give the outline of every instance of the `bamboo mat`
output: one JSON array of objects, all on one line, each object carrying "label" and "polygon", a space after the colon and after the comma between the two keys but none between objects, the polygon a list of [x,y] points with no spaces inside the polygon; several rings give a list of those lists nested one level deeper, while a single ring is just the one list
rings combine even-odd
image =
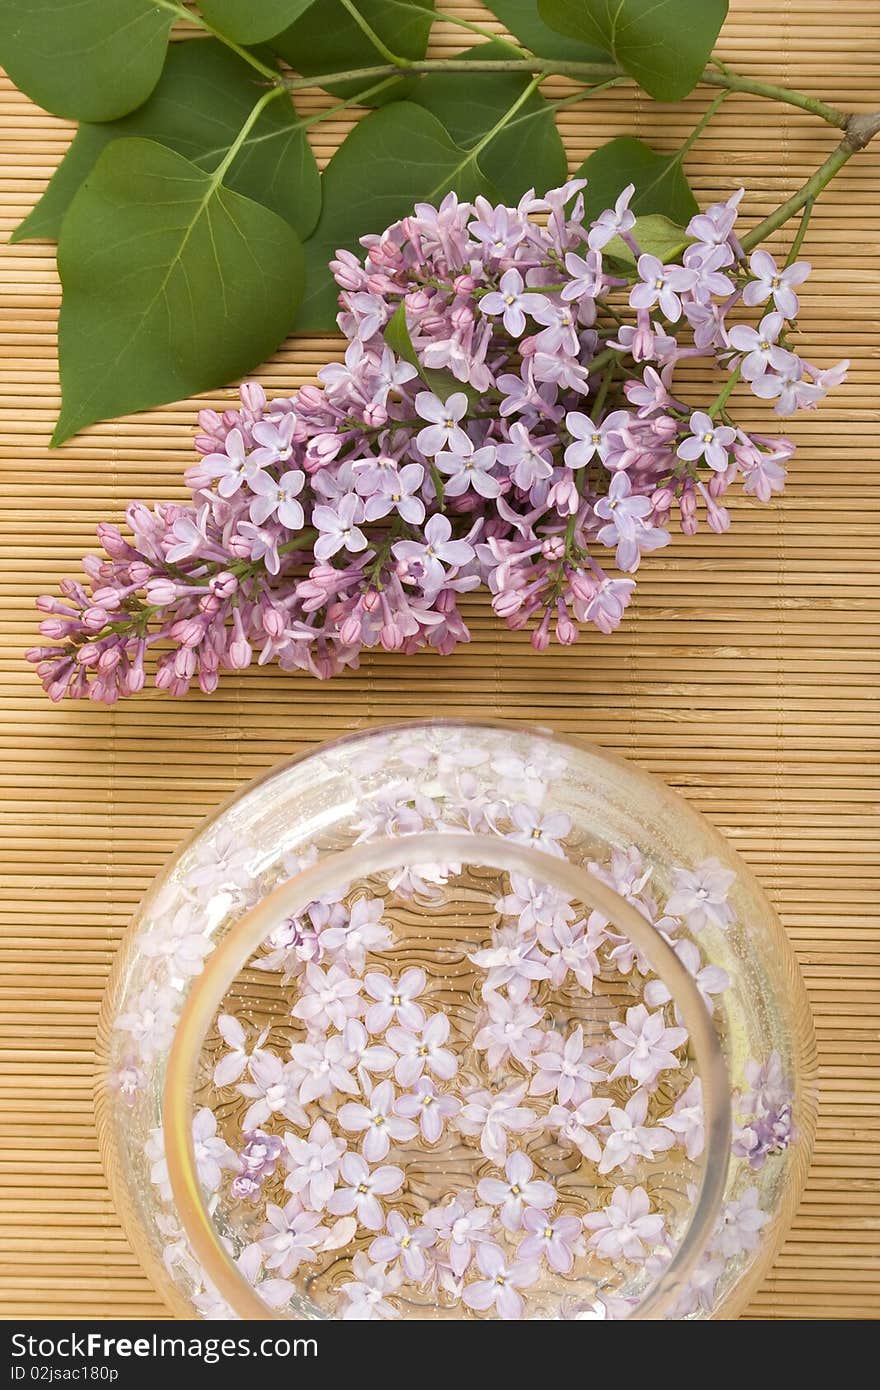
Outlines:
[{"label": "bamboo mat", "polygon": [[[100,517],[118,517],[126,500],[178,497],[196,407],[190,402],[93,428],[53,455],[45,449],[58,403],[55,344],[58,289],[51,246],[6,247],[0,259],[0,463],[3,475],[0,574],[4,646],[0,671],[4,783],[0,830],[4,967],[0,985],[0,1166],[0,1294],[4,1316],[149,1317],[164,1313],[119,1230],[100,1170],[92,1117],[93,1036],[101,992],[117,941],[140,894],[180,838],[233,787],[304,746],[371,722],[446,713],[532,719],[603,742],[666,779],[709,816],[753,865],[784,919],[809,987],[820,1045],[822,1105],[814,1167],[796,1224],[749,1313],[771,1318],[876,1317],[880,1311],[880,935],[877,923],[880,580],[880,185],[880,151],[854,158],[814,214],[806,252],[817,268],[805,295],[802,324],[819,360],[855,359],[849,383],[793,428],[799,448],[787,495],[769,508],[736,502],[732,533],[677,542],[644,565],[635,606],[614,640],[588,634],[579,646],[539,657],[472,603],[473,643],[452,658],[367,656],[361,670],[326,685],[267,669],[225,678],[218,696],[173,702],[151,692],[111,712],[81,705],[51,708],[20,656],[35,632],[32,598],[74,571]],[[874,0],[733,0],[720,51],[736,69],[803,88],[851,110],[880,107],[880,13]],[[748,218],[762,216],[802,182],[831,148],[836,136],[812,117],[733,96],[686,161],[700,199],[748,185]],[[44,115],[5,82],[0,91],[0,218],[7,233],[35,202],[71,135],[68,124]],[[672,150],[708,100],[705,90],[677,109],[658,107],[624,89],[560,114],[573,169],[600,141],[630,131]],[[288,392],[338,353],[336,340],[292,339],[260,375],[270,389]],[[349,127],[340,119],[312,128],[322,161]],[[439,28],[435,50],[460,48],[459,30]],[[475,5],[447,2],[464,16],[484,18]],[[313,110],[330,102],[317,94],[302,105]],[[743,419],[763,418],[745,401]]]}]

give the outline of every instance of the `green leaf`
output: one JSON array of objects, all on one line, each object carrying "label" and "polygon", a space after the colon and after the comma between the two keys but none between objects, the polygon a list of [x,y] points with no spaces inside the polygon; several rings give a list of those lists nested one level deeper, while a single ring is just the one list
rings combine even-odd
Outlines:
[{"label": "green leaf", "polygon": [[113,138],[114,122],[103,125],[85,124],[80,127],[36,206],[11,233],[10,241],[14,243],[26,240],[57,240],[62,220],[78,189],[96,162],[106,144]]},{"label": "green leaf", "polygon": [[696,84],[706,65],[728,10],[727,0],[539,0],[538,8],[543,19],[557,32],[601,47],[654,98],[669,102],[681,100]]},{"label": "green leaf", "polygon": [[[481,149],[478,162],[505,202],[516,202],[527,189],[533,186],[539,194],[566,181],[567,161],[551,108],[536,90],[497,135]],[[513,73],[482,73],[473,76],[459,72],[435,73],[422,78],[413,98],[438,118],[456,144],[467,150],[478,144],[503,118],[530,84],[530,76]],[[461,55],[465,59],[502,60],[510,54],[500,43],[485,43]]]},{"label": "green leaf", "polygon": [[199,0],[199,7],[206,20],[219,32],[241,44],[251,44],[264,41],[280,33],[298,19],[316,0]]},{"label": "green leaf", "polygon": [[630,206],[636,214],[659,213],[684,226],[698,210],[698,205],[677,157],[658,153],[638,139],[626,136],[612,139],[588,157],[576,172],[575,176],[589,179],[584,195],[587,218],[594,219],[605,209],[612,207],[623,188],[632,182],[636,189]]},{"label": "green leaf", "polygon": [[57,261],[64,291],[59,328],[59,348],[63,405],[52,443],[56,445],[95,420],[143,409],[229,383],[270,355],[290,330],[303,283],[301,245],[291,226],[277,214],[228,188],[174,151],[145,139],[112,141],[74,199],[63,224]]},{"label": "green leaf", "polygon": [[[271,47],[299,73],[308,77],[385,64],[386,60],[339,0],[321,0],[283,33],[272,39]],[[396,56],[416,61],[424,57],[433,20],[433,0],[357,0],[357,8],[363,18]],[[399,99],[412,90],[414,78],[394,79],[370,105]],[[328,85],[327,91],[344,100],[375,85],[380,78]]]},{"label": "green leaf", "polygon": [[399,357],[414,367],[425,384],[439,399],[445,400],[454,392],[464,392],[473,403],[480,395],[470,384],[459,381],[450,370],[442,369],[431,369],[424,366],[418,357],[408,329],[405,304],[402,300],[385,329],[384,338],[389,348]]},{"label": "green leaf", "polygon": [[509,33],[536,56],[591,63],[609,62],[607,51],[563,37],[544,22],[538,12],[536,0],[484,0],[486,7],[502,22]]},{"label": "green leaf", "polygon": [[[57,239],[66,209],[108,141],[122,137],[150,138],[179,152],[206,172],[214,171],[228,151],[262,91],[253,69],[218,40],[179,42],[171,46],[160,82],[146,105],[114,123],[81,127],[39,204],[14,233],[15,241],[28,237]],[[226,175],[224,183],[285,217],[304,240],[315,227],[320,211],[320,178],[312,150],[291,102],[280,99],[266,106]]]},{"label": "green leaf", "polygon": [[86,121],[106,121],[130,112],[146,100],[160,76],[175,12],[161,0],[4,0],[0,8],[0,62],[16,85],[38,104],[56,115]]},{"label": "green leaf", "polygon": [[[638,242],[642,253],[653,255],[665,263],[675,261],[689,243],[689,239],[683,228],[678,226],[662,215],[649,215],[637,218],[630,235]],[[632,267],[635,263],[635,257],[629,246],[619,237],[615,237],[606,246],[602,255]]]},{"label": "green leaf", "polygon": [[483,174],[475,155],[456,147],[439,121],[421,107],[409,102],[398,102],[368,115],[351,131],[324,171],[322,213],[316,230],[305,246],[307,287],[296,325],[297,331],[326,331],[335,329],[338,290],[326,266],[339,248],[359,249],[359,238],[366,234],[379,232],[411,212],[415,201],[437,202],[452,187],[466,200],[481,192],[497,199],[497,193]]}]

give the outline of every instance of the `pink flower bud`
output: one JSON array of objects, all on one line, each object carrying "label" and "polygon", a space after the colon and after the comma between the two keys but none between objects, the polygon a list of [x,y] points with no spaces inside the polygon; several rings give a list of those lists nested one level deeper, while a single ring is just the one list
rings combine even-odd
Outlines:
[{"label": "pink flower bud", "polygon": [[212,577],[208,584],[213,595],[222,600],[228,599],[237,591],[239,583],[237,576],[229,571],[221,571]]},{"label": "pink flower bud", "polygon": [[453,288],[456,295],[463,296],[469,296],[474,292],[477,283],[474,277],[469,274],[460,274],[453,280]]},{"label": "pink flower bud", "polygon": [[360,620],[356,615],[352,614],[343,622],[339,630],[339,637],[343,644],[347,646],[356,644],[360,641],[362,629],[362,625]]},{"label": "pink flower bud", "polygon": [[110,615],[105,609],[99,606],[92,606],[87,608],[82,615],[82,622],[90,631],[99,631],[110,621]]},{"label": "pink flower bud", "polygon": [[558,535],[545,538],[541,546],[542,553],[545,559],[553,563],[560,561],[565,557],[565,539]]},{"label": "pink flower bud", "polygon": [[381,403],[370,403],[364,408],[363,417],[365,425],[371,428],[378,428],[384,425],[388,418],[387,410]]},{"label": "pink flower bud", "polygon": [[149,581],[145,587],[145,596],[149,604],[163,607],[170,605],[178,594],[178,585],[170,579],[165,577],[159,577]]}]

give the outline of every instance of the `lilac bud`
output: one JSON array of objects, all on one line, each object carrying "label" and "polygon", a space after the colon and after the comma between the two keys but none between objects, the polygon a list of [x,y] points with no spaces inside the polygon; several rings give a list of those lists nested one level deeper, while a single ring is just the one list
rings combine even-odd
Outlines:
[{"label": "lilac bud", "polygon": [[237,591],[239,584],[238,578],[227,569],[214,575],[209,582],[210,591],[216,598],[225,600],[229,598]]},{"label": "lilac bud", "polygon": [[383,426],[386,422],[388,418],[387,411],[384,406],[379,403],[374,402],[369,404],[364,408],[363,415],[364,422],[368,427],[375,428]]},{"label": "lilac bud", "polygon": [[502,591],[493,598],[492,605],[493,609],[499,617],[506,619],[517,613],[523,604],[523,596],[519,591],[513,590]]},{"label": "lilac bud", "polygon": [[219,612],[222,606],[222,600],[212,593],[208,593],[203,595],[199,600],[199,612],[207,617],[213,617]]},{"label": "lilac bud", "polygon": [[129,575],[132,583],[138,586],[144,585],[155,572],[153,568],[145,562],[141,561],[134,561],[129,567]]},{"label": "lilac bud", "polygon": [[110,620],[110,615],[105,609],[99,606],[90,606],[82,613],[82,622],[91,631],[100,631]]},{"label": "lilac bud", "polygon": [[672,505],[675,499],[674,492],[668,486],[664,486],[655,490],[651,495],[650,499],[652,507],[655,512],[668,512]]},{"label": "lilac bud", "polygon": [[175,652],[172,665],[174,673],[178,678],[187,680],[194,674],[196,666],[196,654],[191,648],[181,647]]},{"label": "lilac bud", "polygon": [[553,563],[560,561],[565,557],[565,539],[561,536],[557,535],[545,539],[542,543],[541,549],[544,558]]},{"label": "lilac bud", "polygon": [[466,303],[455,303],[450,314],[450,318],[453,325],[459,331],[466,329],[474,322],[474,314],[470,306]]},{"label": "lilac bud", "polygon": [[132,549],[115,526],[108,523],[102,522],[97,525],[96,534],[107,554],[114,559],[125,559],[132,553]]},{"label": "lilac bud", "polygon": [[339,638],[346,645],[354,645],[360,641],[362,630],[362,625],[360,619],[353,614],[344,621],[339,629]]},{"label": "lilac bud", "polygon": [[430,303],[430,295],[423,289],[419,289],[408,294],[405,298],[406,308],[415,315],[420,314],[427,308]]},{"label": "lilac bud", "polygon": [[145,596],[150,604],[165,608],[173,602],[178,593],[178,585],[169,578],[161,577],[149,581],[145,587]]},{"label": "lilac bud", "polygon": [[477,285],[476,279],[471,274],[460,274],[453,280],[453,288],[456,295],[461,296],[467,296],[472,295]]},{"label": "lilac bud", "polygon": [[264,609],[261,615],[261,623],[264,631],[272,638],[280,638],[286,629],[286,616],[283,610],[271,606]]},{"label": "lilac bud", "polygon": [[118,666],[122,658],[122,652],[118,646],[112,646],[104,648],[97,662],[97,669],[104,674],[111,672]]},{"label": "lilac bud", "polygon": [[366,590],[362,599],[362,606],[365,612],[372,613],[381,605],[381,595],[375,590]]}]

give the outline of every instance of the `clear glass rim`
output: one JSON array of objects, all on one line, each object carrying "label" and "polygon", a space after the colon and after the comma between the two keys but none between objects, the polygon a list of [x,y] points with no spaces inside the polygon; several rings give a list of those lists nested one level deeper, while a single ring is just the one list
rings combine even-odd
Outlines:
[{"label": "clear glass rim", "polygon": [[227,992],[252,955],[281,920],[299,914],[311,900],[370,874],[431,862],[455,861],[501,871],[523,872],[606,914],[644,956],[669,990],[687,1027],[701,1082],[706,1135],[700,1184],[686,1231],[670,1261],[629,1315],[635,1319],[662,1319],[675,1304],[708,1245],[720,1212],[728,1173],[732,1124],[729,1073],[711,1017],[696,983],[665,938],[633,905],[586,869],[544,851],[492,835],[463,832],[420,833],[372,840],[325,856],[281,884],[242,915],[208,957],[187,998],[169,1051],[163,1089],[163,1122],[169,1179],[179,1220],[206,1275],[237,1316],[244,1320],[289,1320],[268,1306],[237,1268],[208,1212],[198,1179],[192,1129],[196,1073],[205,1040]]}]

